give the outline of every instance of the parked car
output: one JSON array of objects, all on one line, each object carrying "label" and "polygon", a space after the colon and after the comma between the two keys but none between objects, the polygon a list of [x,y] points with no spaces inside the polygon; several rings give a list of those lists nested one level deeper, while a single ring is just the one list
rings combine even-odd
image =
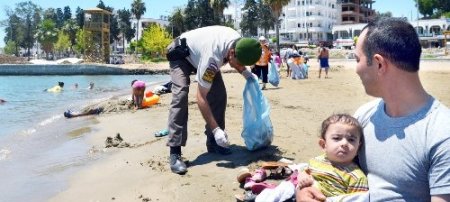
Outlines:
[{"label": "parked car", "polygon": [[110,58],[110,64],[124,64],[124,60],[122,55],[111,55]]}]

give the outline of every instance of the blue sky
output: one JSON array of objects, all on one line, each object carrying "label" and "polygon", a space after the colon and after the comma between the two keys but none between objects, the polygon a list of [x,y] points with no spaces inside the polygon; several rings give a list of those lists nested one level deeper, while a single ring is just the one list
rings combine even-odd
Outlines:
[{"label": "blue sky", "polygon": [[[415,6],[414,0],[376,0],[372,7],[378,11],[383,12],[391,11],[395,17],[406,17],[416,19],[417,14]],[[159,18],[160,15],[167,15],[177,7],[183,7],[187,4],[188,0],[144,0],[147,10],[143,17]],[[78,6],[83,9],[95,7],[99,1],[95,0],[35,0],[34,3],[40,6],[44,9],[52,7],[53,8],[62,8],[66,6],[70,6],[73,15]],[[116,9],[131,8],[131,4],[134,0],[103,0],[105,5]],[[14,8],[17,3],[25,1],[26,0],[0,0],[0,21],[6,20],[5,7]],[[0,27],[0,47],[4,46],[5,27]]]}]

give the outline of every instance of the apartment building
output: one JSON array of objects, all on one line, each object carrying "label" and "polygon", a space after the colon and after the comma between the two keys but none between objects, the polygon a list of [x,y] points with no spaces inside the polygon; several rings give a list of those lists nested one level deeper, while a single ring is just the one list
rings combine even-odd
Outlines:
[{"label": "apartment building", "polygon": [[372,4],[376,1],[370,0],[340,0],[341,6],[342,6],[342,10],[341,17],[342,15],[342,20],[341,24],[345,25],[346,24],[350,24],[367,23],[374,18],[376,13],[375,12],[372,8]]},{"label": "apartment building", "polygon": [[[299,46],[311,44],[316,44],[322,41],[330,41],[333,39],[332,32],[332,27],[340,22],[341,5],[338,2],[338,0],[292,0],[289,4],[283,8],[282,16],[280,16],[280,43],[297,43]],[[275,36],[275,30],[270,30],[268,35]]]}]

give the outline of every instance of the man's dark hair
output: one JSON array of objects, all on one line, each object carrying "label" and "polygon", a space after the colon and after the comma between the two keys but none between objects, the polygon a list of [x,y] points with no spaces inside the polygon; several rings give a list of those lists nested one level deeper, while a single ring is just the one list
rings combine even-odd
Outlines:
[{"label": "man's dark hair", "polygon": [[367,30],[366,37],[363,42],[363,49],[364,53],[367,58],[367,65],[372,65],[372,58],[374,54],[379,54],[389,59],[390,61],[401,69],[410,72],[417,72],[419,68],[421,49],[420,41],[416,32],[412,25],[405,20],[400,18],[379,18],[381,19],[369,23],[364,27],[362,31]]}]

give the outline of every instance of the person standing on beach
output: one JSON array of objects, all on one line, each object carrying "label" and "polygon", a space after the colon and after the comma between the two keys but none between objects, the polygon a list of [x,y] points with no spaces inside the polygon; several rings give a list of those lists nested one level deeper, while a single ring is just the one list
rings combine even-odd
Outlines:
[{"label": "person standing on beach", "polygon": [[329,62],[329,52],[328,48],[323,45],[321,42],[318,54],[318,58],[320,65],[319,70],[319,74],[318,78],[321,78],[321,73],[323,68],[325,71],[325,78],[328,78]]},{"label": "person standing on beach", "polygon": [[266,85],[268,81],[268,68],[269,62],[271,58],[271,53],[269,49],[269,44],[265,37],[262,35],[259,39],[259,41],[261,45],[262,51],[260,59],[258,60],[252,69],[252,73],[254,73],[258,78],[262,77],[262,85],[261,89],[264,90],[266,89]]},{"label": "person standing on beach", "polygon": [[169,134],[167,145],[170,149],[169,163],[172,173],[183,174],[187,172],[186,164],[181,159],[181,146],[185,146],[187,141],[188,133],[187,123],[188,119],[188,97],[190,81],[189,75],[194,71],[196,74],[196,81],[198,81],[197,98],[197,103],[203,117],[206,122],[205,129],[207,151],[224,155],[230,154],[229,143],[227,135],[225,131],[225,111],[227,103],[227,98],[226,89],[221,75],[220,68],[227,63],[246,78],[253,76],[251,72],[247,70],[245,66],[250,66],[257,62],[261,54],[261,48],[260,44],[257,40],[249,38],[241,38],[240,34],[232,28],[221,26],[210,26],[189,31],[180,35],[168,47],[167,58],[170,62],[170,72],[172,84],[172,99],[169,112],[168,126]]},{"label": "person standing on beach", "polygon": [[[359,161],[361,167],[368,177],[370,201],[450,201],[450,111],[447,107],[425,91],[421,83],[418,72],[420,63],[421,47],[418,36],[414,27],[403,19],[395,18],[382,18],[377,21],[369,23],[362,31],[356,46],[356,72],[359,76],[367,94],[379,98],[364,105],[357,110],[355,115],[363,127],[364,137],[364,144],[359,153]],[[307,187],[297,191],[297,201],[321,201],[325,198],[318,190],[312,187]],[[385,158],[388,153],[389,158]]]}]

